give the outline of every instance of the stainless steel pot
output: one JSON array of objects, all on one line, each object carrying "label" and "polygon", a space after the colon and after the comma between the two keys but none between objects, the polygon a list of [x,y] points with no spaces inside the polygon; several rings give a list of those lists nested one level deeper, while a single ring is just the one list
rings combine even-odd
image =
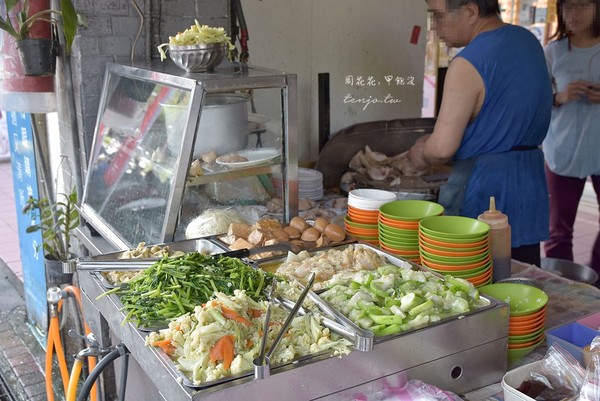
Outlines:
[{"label": "stainless steel pot", "polygon": [[541,268],[563,277],[576,281],[594,285],[598,280],[598,274],[590,267],[566,260],[555,258],[541,258]]},{"label": "stainless steel pot", "polygon": [[[216,94],[207,94],[204,99],[199,122],[196,132],[196,136],[193,154],[193,158],[198,158],[201,154],[212,151],[220,155],[244,149],[248,143],[248,103],[251,96],[229,93],[218,93]],[[187,106],[162,104],[164,110],[168,144],[170,151],[178,151],[186,117]]]},{"label": "stainless steel pot", "polygon": [[193,156],[197,157],[206,152],[213,150],[219,155],[244,149],[248,143],[248,104],[250,97],[238,94],[208,94],[205,98],[201,113],[199,125],[196,134],[196,138]]}]

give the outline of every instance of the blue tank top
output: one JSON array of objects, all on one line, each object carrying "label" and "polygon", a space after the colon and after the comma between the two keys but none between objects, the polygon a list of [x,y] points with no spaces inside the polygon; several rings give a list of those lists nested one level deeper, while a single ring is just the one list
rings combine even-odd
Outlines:
[{"label": "blue tank top", "polygon": [[497,208],[508,216],[511,227],[512,246],[517,247],[537,243],[548,238],[549,213],[543,154],[538,147],[545,137],[551,116],[552,90],[542,47],[534,35],[522,27],[507,25],[491,31],[481,33],[457,55],[470,62],[481,75],[485,88],[485,98],[478,116],[468,124],[460,146],[454,160],[474,159],[459,210],[461,215],[475,218],[489,208],[489,196],[495,196]]}]

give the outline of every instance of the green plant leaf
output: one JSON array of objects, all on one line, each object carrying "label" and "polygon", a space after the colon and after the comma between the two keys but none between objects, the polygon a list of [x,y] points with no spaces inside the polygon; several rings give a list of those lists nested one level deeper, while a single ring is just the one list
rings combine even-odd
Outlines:
[{"label": "green plant leaf", "polygon": [[8,17],[6,21],[0,17],[0,29],[5,30],[7,33],[15,38],[18,38],[18,35],[16,31],[13,27]]},{"label": "green plant leaf", "polygon": [[3,1],[5,2],[7,13],[11,11],[16,5],[21,0],[7,0]]},{"label": "green plant leaf", "polygon": [[71,47],[75,37],[78,23],[78,17],[71,0],[60,0],[60,4],[61,8],[63,23],[63,30],[65,37],[65,50],[69,55],[71,52]]},{"label": "green plant leaf", "polygon": [[40,221],[39,224],[32,224],[27,230],[27,232],[33,232],[41,229],[42,233],[44,253],[46,257],[57,260],[67,260],[71,255],[70,251],[72,235],[72,231],[79,226],[79,214],[76,203],[77,199],[77,193],[75,189],[68,194],[60,194],[56,197],[62,200],[52,204],[45,198],[38,200],[29,197],[27,207],[23,209],[23,213],[28,214],[32,217],[32,222],[35,222],[39,217]]}]

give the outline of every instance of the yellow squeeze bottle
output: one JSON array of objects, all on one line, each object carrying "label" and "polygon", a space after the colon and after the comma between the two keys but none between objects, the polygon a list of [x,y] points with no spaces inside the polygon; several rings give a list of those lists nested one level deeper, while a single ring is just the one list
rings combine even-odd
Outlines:
[{"label": "yellow squeeze bottle", "polygon": [[495,199],[492,195],[490,198],[490,206],[488,210],[478,216],[478,220],[485,222],[490,226],[489,238],[491,254],[493,262],[493,283],[511,276],[511,229],[508,221],[508,217],[500,211],[496,210]]}]

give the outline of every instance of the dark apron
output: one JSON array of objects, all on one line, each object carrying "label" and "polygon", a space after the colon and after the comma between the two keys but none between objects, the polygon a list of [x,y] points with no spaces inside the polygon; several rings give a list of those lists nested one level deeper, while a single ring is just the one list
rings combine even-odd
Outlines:
[{"label": "dark apron", "polygon": [[[460,215],[461,209],[463,204],[464,196],[472,171],[478,156],[472,158],[461,160],[455,160],[452,166],[452,170],[447,183],[440,187],[438,198],[438,203],[445,207],[444,215]],[[526,151],[538,149],[538,146],[523,145],[513,147],[508,151]]]},{"label": "dark apron", "polygon": [[463,202],[465,191],[475,163],[477,159],[477,157],[467,159],[454,161],[451,173],[446,184],[440,187],[438,198],[438,203],[445,207],[444,214],[447,215],[460,215],[460,212]]}]

